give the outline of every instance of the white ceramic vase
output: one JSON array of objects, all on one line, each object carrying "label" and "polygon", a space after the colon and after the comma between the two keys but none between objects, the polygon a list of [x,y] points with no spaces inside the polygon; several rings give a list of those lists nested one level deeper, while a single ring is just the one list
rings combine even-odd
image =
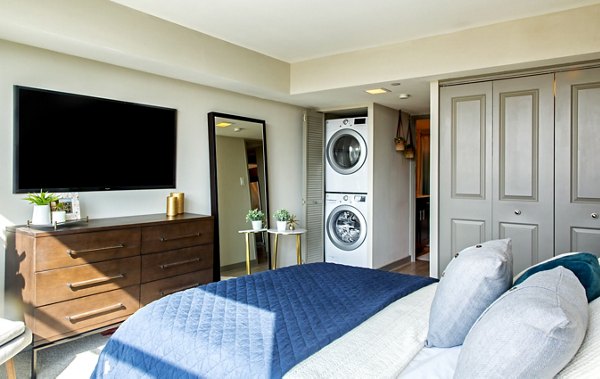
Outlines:
[{"label": "white ceramic vase", "polygon": [[53,224],[58,223],[64,223],[66,220],[66,211],[62,210],[63,211],[53,211],[52,214],[52,222]]},{"label": "white ceramic vase", "polygon": [[37,205],[33,204],[33,213],[31,223],[35,225],[51,225],[51,214],[50,205]]},{"label": "white ceramic vase", "polygon": [[287,221],[277,221],[277,230],[280,232],[282,232],[286,230],[287,225]]},{"label": "white ceramic vase", "polygon": [[252,221],[252,227],[254,231],[262,229],[262,221],[260,220],[255,220],[257,221]]}]

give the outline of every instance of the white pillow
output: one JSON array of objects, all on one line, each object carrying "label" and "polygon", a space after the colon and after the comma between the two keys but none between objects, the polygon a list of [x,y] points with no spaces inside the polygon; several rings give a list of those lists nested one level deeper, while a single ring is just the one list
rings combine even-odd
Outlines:
[{"label": "white pillow", "polygon": [[450,262],[442,276],[432,303],[429,321],[429,328],[426,343],[426,347],[451,347],[461,345],[471,327],[484,310],[512,285],[512,252],[510,239],[489,241],[464,249]]},{"label": "white pillow", "polygon": [[573,272],[560,266],[553,269],[536,273],[503,295],[488,308],[477,321],[465,339],[458,361],[455,374],[455,378],[552,378],[567,365],[582,344],[588,324],[588,306],[585,290]]},{"label": "white pillow", "polygon": [[597,378],[600,366],[600,298],[591,302],[588,307],[589,311],[589,316],[587,332],[582,344],[577,353],[569,363],[557,376],[557,378],[571,378],[575,379],[588,378]]}]

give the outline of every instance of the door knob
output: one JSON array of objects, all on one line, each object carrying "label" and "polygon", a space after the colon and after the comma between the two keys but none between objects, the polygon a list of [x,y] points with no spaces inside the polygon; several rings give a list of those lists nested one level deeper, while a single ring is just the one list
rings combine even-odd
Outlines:
[{"label": "door knob", "polygon": [[597,219],[599,218],[599,214],[594,212],[594,213],[591,214],[591,216],[593,219]]},{"label": "door knob", "polygon": [[521,210],[517,209],[515,211],[514,209],[514,214],[517,215],[521,215],[522,211],[521,213]]}]

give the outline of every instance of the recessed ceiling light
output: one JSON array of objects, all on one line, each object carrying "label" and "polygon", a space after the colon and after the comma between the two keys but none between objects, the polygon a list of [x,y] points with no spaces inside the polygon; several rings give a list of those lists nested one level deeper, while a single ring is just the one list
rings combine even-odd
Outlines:
[{"label": "recessed ceiling light", "polygon": [[376,89],[371,89],[364,91],[366,92],[373,95],[386,93],[391,91],[384,88],[374,88]]},{"label": "recessed ceiling light", "polygon": [[224,128],[229,126],[233,124],[234,123],[228,122],[220,122],[215,125],[218,127]]},{"label": "recessed ceiling light", "polygon": [[399,94],[399,98],[402,99],[407,99],[411,96],[410,94],[402,93],[403,94]]},{"label": "recessed ceiling light", "polygon": [[235,133],[236,132],[239,132],[245,129],[243,128],[237,127],[233,129]]}]

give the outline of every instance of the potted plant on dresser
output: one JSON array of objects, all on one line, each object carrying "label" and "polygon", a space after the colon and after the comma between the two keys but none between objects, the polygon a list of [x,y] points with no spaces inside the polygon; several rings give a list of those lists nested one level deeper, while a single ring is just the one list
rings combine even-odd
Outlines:
[{"label": "potted plant on dresser", "polygon": [[257,209],[251,209],[246,216],[246,222],[251,222],[253,230],[258,230],[262,229],[262,224],[264,220],[265,216],[263,212],[261,210]]},{"label": "potted plant on dresser", "polygon": [[33,212],[31,222],[31,224],[36,225],[51,225],[51,211],[50,207],[51,203],[58,201],[58,196],[54,194],[40,190],[40,193],[30,193],[23,199],[33,204]]},{"label": "potted plant on dresser", "polygon": [[281,232],[286,230],[287,224],[291,217],[291,213],[288,210],[284,209],[280,209],[276,211],[275,211],[273,215],[277,222],[277,230]]}]

